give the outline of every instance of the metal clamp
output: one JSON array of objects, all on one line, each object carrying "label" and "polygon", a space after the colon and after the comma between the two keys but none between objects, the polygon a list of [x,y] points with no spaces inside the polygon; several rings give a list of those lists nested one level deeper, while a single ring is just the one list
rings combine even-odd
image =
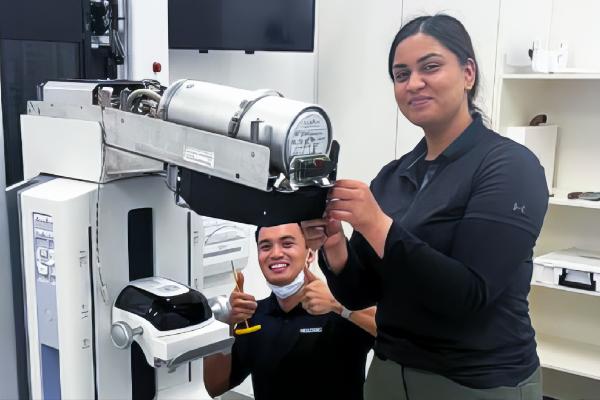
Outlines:
[{"label": "metal clamp", "polygon": [[239,108],[233,116],[230,121],[228,127],[228,137],[236,137],[239,131],[241,121],[250,108],[257,102],[263,98],[270,96],[274,96],[283,97],[282,93],[272,90],[267,89],[263,90],[259,90],[254,92],[255,96],[250,99],[246,99],[241,102]]}]

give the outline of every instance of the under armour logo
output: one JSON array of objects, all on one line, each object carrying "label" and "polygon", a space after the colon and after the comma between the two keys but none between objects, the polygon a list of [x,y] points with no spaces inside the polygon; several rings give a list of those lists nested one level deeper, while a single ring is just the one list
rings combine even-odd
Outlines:
[{"label": "under armour logo", "polygon": [[522,214],[525,214],[525,205],[519,206],[518,206],[517,202],[515,202],[513,207],[513,211],[515,211],[519,210]]}]

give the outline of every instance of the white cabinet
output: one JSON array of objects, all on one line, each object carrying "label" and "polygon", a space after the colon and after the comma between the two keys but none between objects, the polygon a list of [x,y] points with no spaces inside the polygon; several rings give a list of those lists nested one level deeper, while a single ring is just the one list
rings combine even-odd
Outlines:
[{"label": "white cabinet", "polygon": [[[567,199],[568,192],[600,191],[600,59],[596,50],[595,58],[584,54],[585,43],[593,45],[589,30],[599,29],[597,24],[589,25],[585,23],[599,6],[592,2],[532,1],[531,8],[513,0],[503,0],[499,28],[498,57],[493,117],[494,129],[505,135],[507,127],[526,125],[536,114],[547,114],[549,124],[558,125],[558,140],[556,152],[553,196],[549,200],[549,209],[535,251],[537,255],[572,247],[600,251],[600,202]],[[596,293],[550,285],[533,284],[530,296],[530,313],[536,333],[538,352],[544,371],[544,394],[561,399],[600,398],[600,296]],[[571,74],[539,74],[528,72],[527,50],[534,39],[539,39],[555,48],[559,40],[569,41],[569,67],[590,70],[598,69],[599,73]]]}]

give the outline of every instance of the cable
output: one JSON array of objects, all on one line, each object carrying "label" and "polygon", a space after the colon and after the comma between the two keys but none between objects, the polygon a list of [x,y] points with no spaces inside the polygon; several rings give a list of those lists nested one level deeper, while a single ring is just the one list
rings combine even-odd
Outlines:
[{"label": "cable", "polygon": [[403,384],[406,400],[410,400],[408,393],[407,386],[406,378],[405,373],[405,369],[404,365],[401,365],[401,372]]},{"label": "cable", "polygon": [[127,99],[126,111],[132,111],[132,107],[134,106],[136,100],[144,96],[148,97],[158,103],[159,103],[161,99],[161,95],[149,89],[137,89],[130,93]]},{"label": "cable", "polygon": [[101,120],[100,122],[102,134],[102,157],[101,162],[100,175],[98,179],[97,188],[96,211],[95,230],[96,258],[100,289],[101,296],[105,304],[109,304],[109,299],[107,286],[104,282],[102,272],[100,257],[99,232],[99,215],[101,184],[104,172],[106,153],[106,135],[104,119],[104,109],[102,106],[101,115]]}]

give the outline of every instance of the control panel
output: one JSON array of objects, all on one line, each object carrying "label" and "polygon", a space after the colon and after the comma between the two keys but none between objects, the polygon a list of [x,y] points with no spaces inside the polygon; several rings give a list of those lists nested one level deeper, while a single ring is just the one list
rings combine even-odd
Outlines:
[{"label": "control panel", "polygon": [[53,218],[48,215],[37,213],[33,213],[33,223],[34,245],[36,272],[36,280],[55,284],[56,276],[54,252],[54,241]]}]

